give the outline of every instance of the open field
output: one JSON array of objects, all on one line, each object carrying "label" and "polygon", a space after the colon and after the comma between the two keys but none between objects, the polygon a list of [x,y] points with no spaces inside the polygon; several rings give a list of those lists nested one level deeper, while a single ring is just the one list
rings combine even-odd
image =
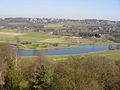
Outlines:
[{"label": "open field", "polygon": [[15,33],[9,32],[11,33],[7,32],[0,32],[0,36],[4,35],[5,37],[5,35],[8,36],[16,36],[25,35],[22,33]]},{"label": "open field", "polygon": [[63,23],[66,25],[70,25],[79,26],[82,24],[78,22],[70,22],[68,21]]},{"label": "open field", "polygon": [[10,40],[15,41],[16,40],[16,36],[22,41],[28,41],[39,42],[39,41],[51,38],[57,38],[58,36],[48,34],[40,32],[33,32],[19,33],[15,33],[17,32],[16,28],[15,30],[1,30],[0,33],[0,40]]},{"label": "open field", "polygon": [[82,57],[87,56],[104,56],[111,59],[116,60],[120,60],[120,50],[114,50],[110,51],[106,51],[100,52],[95,52],[84,54],[72,55],[68,55],[54,56],[49,56],[47,57],[51,58],[58,60],[57,59],[59,60],[68,58],[70,56],[78,56]]},{"label": "open field", "polygon": [[19,30],[15,29],[3,29],[5,30],[0,30],[0,32],[13,32],[15,33]]},{"label": "open field", "polygon": [[10,25],[17,25],[26,24],[28,23],[7,23]]},{"label": "open field", "polygon": [[105,40],[102,38],[87,38],[89,39],[83,38],[73,37],[67,36],[67,38],[66,40],[66,36],[61,36],[57,38],[51,38],[40,41],[41,42],[54,43],[62,43],[75,44],[81,44],[86,45],[84,44],[93,45],[103,45],[116,44],[120,44],[120,43],[115,43],[111,41],[107,40]]},{"label": "open field", "polygon": [[0,29],[4,28],[4,26],[0,26]]},{"label": "open field", "polygon": [[19,40],[25,41],[25,40],[29,41],[33,41],[34,43],[34,41],[39,42],[42,40],[48,39],[51,38],[57,38],[57,36],[44,33],[40,32],[28,32],[28,33],[24,35],[19,37],[21,39]]},{"label": "open field", "polygon": [[0,40],[9,40],[16,41],[16,36],[22,41],[27,41],[36,42],[40,42],[55,43],[61,43],[76,44],[83,44],[96,45],[105,44],[103,45],[110,44],[118,44],[120,43],[116,43],[106,40],[104,36],[103,36],[100,38],[84,38],[76,37],[66,36],[52,35],[47,33],[41,32],[33,32],[29,31],[29,32],[22,33],[18,32],[21,30],[14,29],[12,30],[0,30]]}]

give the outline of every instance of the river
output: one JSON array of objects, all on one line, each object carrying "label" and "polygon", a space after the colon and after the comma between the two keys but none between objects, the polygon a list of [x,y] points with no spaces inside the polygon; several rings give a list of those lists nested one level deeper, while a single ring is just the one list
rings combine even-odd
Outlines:
[{"label": "river", "polygon": [[[64,48],[52,49],[48,49],[44,50],[44,53],[49,56],[56,55],[67,55],[80,54],[94,52],[104,51],[108,51],[109,50],[108,46],[109,48],[109,45],[77,45],[78,47]],[[39,50],[33,49],[35,50],[16,50],[14,51],[19,52],[17,53],[21,56],[37,56],[39,52],[43,52],[43,50]],[[34,44],[52,44],[50,43],[45,43],[35,42],[31,42]],[[16,41],[6,41],[0,40],[0,42],[3,42],[16,43]],[[58,44],[61,45],[69,45],[67,44]],[[114,44],[113,46],[115,46]]]}]

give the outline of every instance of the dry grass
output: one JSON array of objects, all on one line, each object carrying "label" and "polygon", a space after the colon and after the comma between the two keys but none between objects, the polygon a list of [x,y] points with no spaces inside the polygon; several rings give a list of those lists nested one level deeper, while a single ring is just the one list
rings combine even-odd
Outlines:
[{"label": "dry grass", "polygon": [[61,43],[65,41],[61,38],[50,38],[52,39],[48,39],[40,41],[40,42],[44,42],[53,43]]},{"label": "dry grass", "polygon": [[24,33],[15,33],[9,32],[11,33],[7,32],[0,32],[0,35],[4,35],[11,36],[17,36],[24,35]]}]

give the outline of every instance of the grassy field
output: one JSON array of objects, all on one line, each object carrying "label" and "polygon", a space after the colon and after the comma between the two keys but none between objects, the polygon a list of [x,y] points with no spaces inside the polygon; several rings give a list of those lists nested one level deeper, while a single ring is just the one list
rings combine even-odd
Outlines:
[{"label": "grassy field", "polygon": [[4,26],[0,26],[0,29],[4,28]]},{"label": "grassy field", "polygon": [[41,42],[45,42],[50,43],[48,42],[55,43],[62,43],[75,44],[82,44],[85,45],[83,44],[94,45],[105,45],[116,44],[120,44],[120,43],[116,43],[105,39],[103,37],[99,38],[78,38],[69,36],[68,35],[66,40],[66,36],[60,36],[56,38],[51,38],[39,41]]},{"label": "grassy field", "polygon": [[[0,30],[0,40],[7,40],[16,41],[16,37],[20,37],[18,38],[22,41],[26,41],[39,42],[55,43],[61,43],[76,44],[84,44],[95,45],[93,44],[97,45],[104,44],[104,45],[109,44],[119,44],[117,43],[116,43],[106,40],[104,36],[103,36],[100,38],[85,38],[87,39],[83,38],[78,38],[69,36],[65,37],[67,36],[52,35],[47,33],[39,32],[31,32],[31,31],[23,33],[19,32],[21,30],[14,29],[12,30]],[[59,28],[60,26],[58,24]],[[47,26],[50,27],[52,26]],[[56,27],[57,27],[57,26],[53,26]]]},{"label": "grassy field", "polygon": [[15,29],[3,29],[5,30],[0,30],[0,32],[13,32],[15,33],[19,30]]},{"label": "grassy field", "polygon": [[78,26],[82,25],[78,22],[70,22],[68,21],[63,23],[66,25],[70,25]]},{"label": "grassy field", "polygon": [[[18,36],[21,41],[28,41],[39,42],[39,41],[51,38],[57,38],[58,36],[48,34],[40,32],[32,32],[20,33],[16,33],[18,31],[16,30],[1,30],[0,33],[0,40],[14,40],[12,41],[16,40],[16,37],[17,36],[17,38]],[[22,34],[21,35],[17,35],[18,34]],[[16,36],[15,37],[15,34],[16,34]],[[9,32],[9,36],[8,34]],[[4,34],[3,35],[3,33],[4,33]]]},{"label": "grassy field", "polygon": [[104,56],[110,59],[116,60],[120,60],[120,50],[113,50],[111,51],[107,51],[99,52],[95,52],[84,54],[72,55],[68,55],[54,56],[49,56],[47,57],[52,58],[58,60],[64,59],[69,57],[70,56],[78,56],[82,57],[89,56]]},{"label": "grassy field", "polygon": [[26,24],[28,23],[7,23],[10,25],[17,25]]},{"label": "grassy field", "polygon": [[40,32],[27,32],[29,33],[24,34],[26,35],[20,36],[20,40],[25,41],[25,40],[30,41],[32,41],[41,42],[39,41],[51,38],[57,38],[57,36],[52,35]]}]

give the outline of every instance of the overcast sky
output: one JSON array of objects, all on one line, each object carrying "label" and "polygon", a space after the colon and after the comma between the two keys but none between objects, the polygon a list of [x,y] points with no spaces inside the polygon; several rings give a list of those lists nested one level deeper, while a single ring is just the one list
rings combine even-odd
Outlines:
[{"label": "overcast sky", "polygon": [[80,19],[98,19],[115,20],[119,20],[120,22],[120,0],[0,0],[0,17],[33,17],[44,18],[58,18]]}]

